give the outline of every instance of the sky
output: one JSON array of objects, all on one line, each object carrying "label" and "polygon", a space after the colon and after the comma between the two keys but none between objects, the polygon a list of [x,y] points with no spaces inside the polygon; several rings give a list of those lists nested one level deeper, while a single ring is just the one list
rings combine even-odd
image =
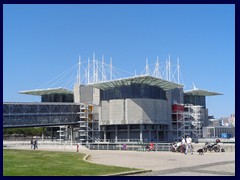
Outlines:
[{"label": "sky", "polygon": [[144,70],[147,58],[149,64],[154,64],[158,55],[160,63],[164,63],[170,54],[172,64],[176,64],[179,59],[184,90],[193,89],[193,82],[197,88],[220,93],[224,95],[206,97],[209,114],[216,118],[227,117],[235,113],[235,5],[227,4],[187,5],[158,4],[130,5],[75,5],[30,5],[22,4],[16,5],[4,4],[3,9],[3,102],[40,102],[40,97],[20,94],[17,92],[26,90],[37,89],[54,77],[78,63],[79,54],[83,62],[94,54],[99,60],[104,54],[104,60],[108,63],[112,57],[113,66],[128,72],[140,74]]}]

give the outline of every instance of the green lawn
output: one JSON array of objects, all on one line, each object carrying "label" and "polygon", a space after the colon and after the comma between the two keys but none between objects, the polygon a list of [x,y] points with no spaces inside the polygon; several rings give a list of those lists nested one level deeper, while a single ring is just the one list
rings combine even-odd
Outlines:
[{"label": "green lawn", "polygon": [[7,149],[9,150],[3,149],[3,175],[6,176],[91,176],[104,175],[123,172],[134,170],[138,169],[127,168],[112,166],[100,165],[87,162],[83,160],[84,154],[71,152],[57,152],[33,150],[13,150]]}]

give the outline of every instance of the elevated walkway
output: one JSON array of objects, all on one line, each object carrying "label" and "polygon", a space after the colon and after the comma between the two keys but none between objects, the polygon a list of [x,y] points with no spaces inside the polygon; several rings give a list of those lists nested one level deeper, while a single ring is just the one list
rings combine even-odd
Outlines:
[{"label": "elevated walkway", "polygon": [[46,126],[67,125],[78,124],[79,118],[79,108],[80,104],[74,103],[3,103],[3,128],[20,127],[31,127]]}]

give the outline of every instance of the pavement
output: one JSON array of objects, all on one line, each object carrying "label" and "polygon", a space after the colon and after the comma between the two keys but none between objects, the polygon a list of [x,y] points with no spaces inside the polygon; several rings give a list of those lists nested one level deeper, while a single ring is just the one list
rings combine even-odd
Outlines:
[{"label": "pavement", "polygon": [[[147,170],[152,172],[138,173],[134,174],[130,173],[121,175],[136,176],[235,176],[235,151],[229,152],[208,152],[203,155],[199,155],[195,151],[192,156],[191,153],[185,154],[175,152],[141,152],[137,151],[103,150],[96,150],[80,149],[79,153],[89,154],[87,161],[94,163],[101,164],[117,166],[134,168]],[[76,152],[76,149],[54,149],[58,151],[69,151]],[[45,148],[39,148],[39,150],[51,150],[52,152],[53,149]],[[23,146],[21,149],[25,149]]]},{"label": "pavement", "polygon": [[181,153],[165,152],[147,152],[125,151],[115,151],[93,150],[83,150],[82,153],[90,154],[90,158],[88,160],[95,163],[102,164],[118,166],[134,168],[152,170],[151,172],[144,173],[138,174],[134,174],[134,176],[235,176],[235,152],[221,152],[217,153],[213,152],[212,153],[208,152],[203,155],[198,155],[195,151],[192,156],[191,153],[186,155]]}]

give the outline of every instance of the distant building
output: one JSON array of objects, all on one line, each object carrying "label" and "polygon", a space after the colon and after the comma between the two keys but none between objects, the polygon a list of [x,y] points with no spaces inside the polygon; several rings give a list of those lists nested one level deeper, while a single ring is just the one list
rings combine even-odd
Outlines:
[{"label": "distant building", "polygon": [[209,126],[207,127],[203,127],[203,138],[228,138],[235,137],[235,127],[218,126]]}]

